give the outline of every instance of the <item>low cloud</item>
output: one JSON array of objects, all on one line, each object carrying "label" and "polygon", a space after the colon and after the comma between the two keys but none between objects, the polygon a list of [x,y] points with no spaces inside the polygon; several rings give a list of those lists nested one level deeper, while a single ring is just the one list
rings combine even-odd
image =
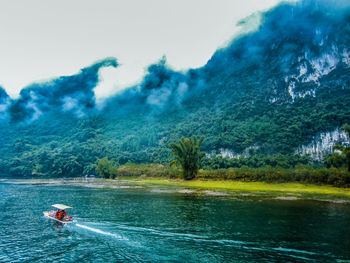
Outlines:
[{"label": "low cloud", "polygon": [[99,82],[99,69],[105,67],[117,67],[118,65],[116,58],[107,58],[81,70],[78,74],[70,76],[64,76],[47,81],[32,84],[21,91],[18,99],[14,100],[10,108],[10,114],[12,122],[25,121],[31,121],[35,120],[40,116],[48,112],[56,111],[71,112],[77,117],[82,117],[93,111],[95,107],[95,95],[93,90]]}]

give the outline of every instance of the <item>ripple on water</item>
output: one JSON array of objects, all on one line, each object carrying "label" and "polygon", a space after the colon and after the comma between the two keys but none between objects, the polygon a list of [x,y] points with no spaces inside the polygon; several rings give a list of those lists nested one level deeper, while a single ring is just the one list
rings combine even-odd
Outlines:
[{"label": "ripple on water", "polygon": [[[61,261],[81,262],[85,261],[108,262],[170,262],[298,262],[332,262],[350,259],[350,252],[346,249],[350,243],[350,235],[344,235],[350,226],[350,206],[325,202],[305,202],[298,200],[287,202],[280,200],[269,201],[252,199],[248,202],[229,198],[214,198],[210,196],[193,194],[176,189],[174,194],[147,190],[117,189],[97,189],[73,186],[13,185],[0,183],[0,262],[46,262]],[[73,206],[72,214],[78,221],[77,225],[72,224],[63,226],[42,216],[42,211],[47,210],[51,203],[65,203]]]}]

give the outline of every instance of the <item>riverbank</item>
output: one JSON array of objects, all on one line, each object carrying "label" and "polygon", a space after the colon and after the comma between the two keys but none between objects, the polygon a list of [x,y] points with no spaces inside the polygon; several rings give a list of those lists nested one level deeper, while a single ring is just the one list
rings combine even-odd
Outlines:
[{"label": "riverbank", "polygon": [[[316,185],[328,185],[338,187],[346,187],[350,188],[350,174],[345,168],[330,168],[305,166],[301,165],[290,169],[279,167],[272,167],[268,166],[257,168],[246,167],[221,169],[200,169],[195,179],[206,181],[234,181],[255,182],[278,183],[298,183]],[[158,164],[126,164],[119,167],[118,168],[115,174],[118,177],[129,177],[134,178],[138,177],[153,178],[168,178],[177,179],[182,178],[180,170],[175,167],[171,167]],[[114,175],[110,175],[110,178],[114,178]]]},{"label": "riverbank", "polygon": [[216,196],[239,197],[252,197],[276,199],[287,200],[312,200],[327,201],[339,203],[350,203],[350,188],[339,188],[331,186],[295,183],[276,183],[254,182],[249,182],[222,180],[196,180],[186,181],[178,179],[172,179],[133,177],[120,177],[116,179],[86,179],[82,178],[62,179],[30,179],[10,180],[2,181],[4,183],[28,184],[37,186],[46,185],[52,186],[63,185],[80,186],[84,187],[99,188],[128,189],[147,189],[152,192],[167,193],[190,195],[205,195]]},{"label": "riverbank", "polygon": [[339,188],[331,186],[294,183],[276,183],[254,182],[231,181],[225,180],[218,181],[210,180],[193,180],[189,181],[152,178],[146,178],[148,179],[136,180],[131,180],[130,182],[140,185],[166,186],[188,188],[199,192],[207,190],[215,191],[217,192],[212,192],[212,195],[222,195],[219,193],[231,194],[235,194],[250,196],[267,196],[283,198],[291,200],[298,199],[326,199],[337,200],[344,199],[350,201],[350,189],[346,188]]}]

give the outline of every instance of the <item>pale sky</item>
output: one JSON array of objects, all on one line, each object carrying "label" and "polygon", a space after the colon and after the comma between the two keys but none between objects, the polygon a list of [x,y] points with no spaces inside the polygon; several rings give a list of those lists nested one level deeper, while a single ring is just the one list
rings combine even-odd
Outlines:
[{"label": "pale sky", "polygon": [[121,65],[117,68],[104,68],[100,75],[103,80],[95,90],[97,98],[101,98],[133,84],[141,79],[147,66],[166,55],[168,63],[175,69],[182,70],[203,66],[219,46],[224,46],[240,29],[235,25],[239,20],[255,12],[268,9],[277,4],[281,0],[117,0],[0,0],[0,85],[4,87],[11,97],[17,97],[21,89],[30,83],[63,75],[75,74],[83,67],[88,66],[97,60],[112,56],[116,57]]}]

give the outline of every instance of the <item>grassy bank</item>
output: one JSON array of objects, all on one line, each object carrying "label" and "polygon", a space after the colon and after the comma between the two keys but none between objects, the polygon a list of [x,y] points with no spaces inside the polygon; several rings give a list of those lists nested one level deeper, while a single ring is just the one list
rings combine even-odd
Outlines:
[{"label": "grassy bank", "polygon": [[[284,183],[288,182],[308,184],[325,185],[330,185],[338,187],[350,187],[350,174],[345,168],[327,168],[323,167],[317,168],[301,165],[291,169],[267,166],[259,168],[242,167],[240,168],[216,169],[200,169],[197,176],[197,179],[206,180],[229,181],[259,182],[278,183]],[[136,177],[169,178],[173,179],[181,177],[181,171],[175,168],[159,164],[128,164],[119,167],[117,171],[117,176],[126,177]]]},{"label": "grassy bank", "polygon": [[[299,198],[320,199],[343,199],[350,200],[350,189],[346,188],[340,188],[324,185],[317,185],[297,183],[277,183],[255,182],[230,181],[226,180],[202,180],[198,179],[189,181],[174,179],[148,178],[134,178],[136,179],[129,181],[139,185],[168,186],[188,188],[200,190],[225,191],[229,192],[250,193],[259,195],[280,196],[294,196]],[[119,180],[123,180],[123,178],[119,178]]]}]

